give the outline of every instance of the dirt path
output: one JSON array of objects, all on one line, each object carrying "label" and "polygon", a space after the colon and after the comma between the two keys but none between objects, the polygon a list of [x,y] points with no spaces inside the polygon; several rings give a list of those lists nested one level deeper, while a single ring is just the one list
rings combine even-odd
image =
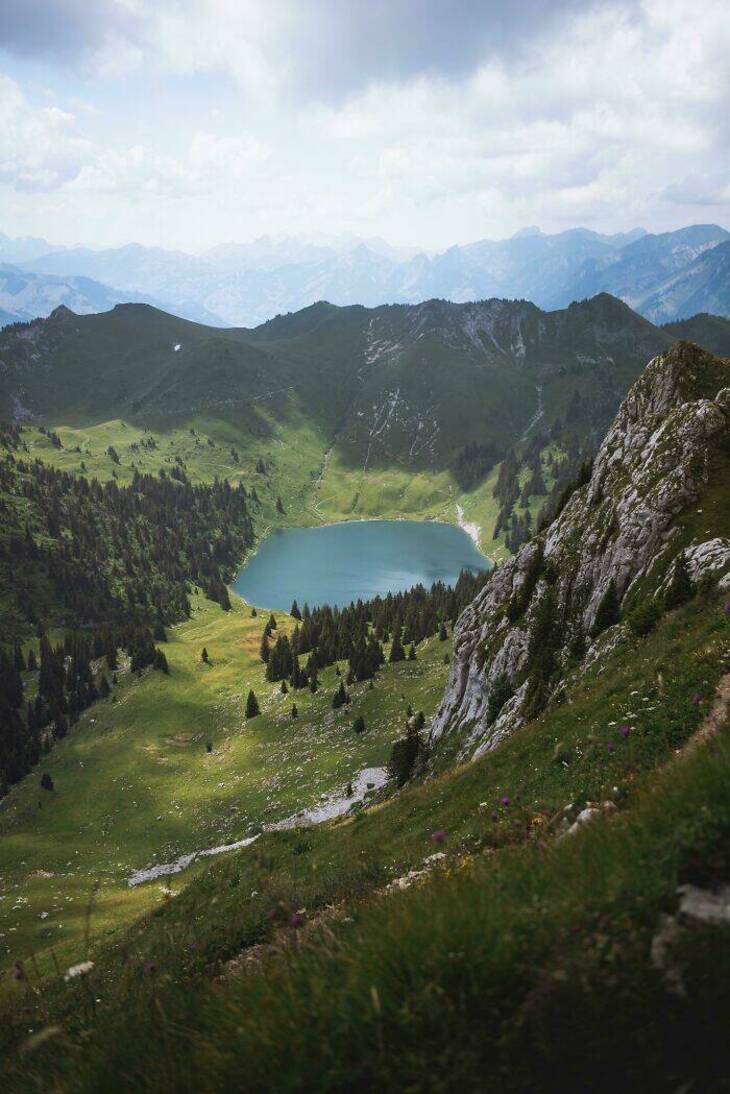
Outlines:
[{"label": "dirt path", "polygon": [[681,751],[679,756],[686,756],[692,754],[697,747],[715,735],[730,716],[730,673],[726,673],[720,680],[710,709],[703,719],[698,728]]}]

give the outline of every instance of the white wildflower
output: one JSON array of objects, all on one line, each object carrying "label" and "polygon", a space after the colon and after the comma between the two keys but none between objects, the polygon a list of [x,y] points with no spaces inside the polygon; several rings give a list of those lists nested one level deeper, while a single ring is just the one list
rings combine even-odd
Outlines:
[{"label": "white wildflower", "polygon": [[94,967],[94,961],[85,961],[72,966],[67,969],[64,975],[64,980],[68,981],[85,975],[91,971]]}]

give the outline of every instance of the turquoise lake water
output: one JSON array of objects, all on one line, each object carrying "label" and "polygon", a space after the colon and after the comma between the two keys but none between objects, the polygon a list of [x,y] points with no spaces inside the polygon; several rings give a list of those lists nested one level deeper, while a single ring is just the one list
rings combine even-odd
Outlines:
[{"label": "turquoise lake water", "polygon": [[427,587],[437,580],[454,585],[462,569],[477,571],[492,567],[463,529],[443,523],[383,520],[348,522],[319,527],[275,531],[262,542],[257,552],[239,573],[233,584],[235,591],[253,605],[287,612],[295,598],[299,604],[344,606],[354,601],[405,590],[420,582]]}]

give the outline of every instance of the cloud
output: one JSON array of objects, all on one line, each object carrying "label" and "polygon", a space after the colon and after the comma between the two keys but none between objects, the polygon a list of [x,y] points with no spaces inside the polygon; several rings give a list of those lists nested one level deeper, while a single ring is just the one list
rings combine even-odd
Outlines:
[{"label": "cloud", "polygon": [[66,64],[84,71],[83,94],[96,111],[71,109],[80,81],[56,79],[54,106],[33,104],[32,81],[0,84],[0,177],[4,192],[53,194],[48,206],[15,200],[28,231],[48,231],[40,217],[69,218],[82,208],[87,229],[181,245],[202,245],[269,232],[354,231],[435,248],[485,235],[505,235],[530,222],[552,230],[581,222],[612,232],[643,224],[663,230],[691,218],[702,203],[730,213],[725,169],[730,149],[730,26],[724,0],[645,0],[641,3],[539,3],[438,5],[427,0],[315,1],[306,5],[290,0],[158,0],[119,0]]},{"label": "cloud", "polygon": [[[229,75],[248,91],[287,92],[300,98],[336,103],[374,83],[405,83],[422,74],[456,80],[469,76],[490,57],[508,61],[528,57],[534,41],[555,31],[586,8],[584,0],[453,0],[326,0],[201,0],[93,0],[4,0],[0,13],[0,43],[10,53],[51,55],[64,64],[83,62],[106,77],[116,77],[155,62],[180,75],[207,72]],[[638,0],[622,0],[621,10],[636,10]],[[594,6],[604,8],[610,0],[594,0]]]},{"label": "cloud", "polygon": [[691,174],[679,181],[672,183],[663,190],[661,196],[667,201],[682,205],[709,206],[723,206],[730,207],[730,170],[720,172],[699,174]]},{"label": "cloud", "polygon": [[65,63],[71,63],[83,55],[102,48],[108,37],[129,37],[133,35],[137,20],[133,7],[122,0],[2,0],[0,7],[0,48],[8,53],[24,56],[53,56]]},{"label": "cloud", "polygon": [[0,75],[0,180],[18,190],[34,192],[56,189],[75,177],[90,150],[89,142],[76,136],[73,128],[74,116],[54,106],[32,107],[15,81]]}]

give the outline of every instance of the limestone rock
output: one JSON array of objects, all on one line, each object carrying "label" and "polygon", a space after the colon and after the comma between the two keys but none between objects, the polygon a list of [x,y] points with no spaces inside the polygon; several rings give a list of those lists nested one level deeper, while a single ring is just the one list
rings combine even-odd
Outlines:
[{"label": "limestone rock", "polygon": [[[589,483],[575,490],[563,510],[539,538],[524,545],[515,557],[495,570],[490,581],[461,615],[454,629],[454,654],[445,693],[430,730],[430,744],[436,747],[443,738],[456,736],[458,757],[461,761],[483,754],[521,726],[530,713],[529,636],[538,606],[545,595],[555,596],[555,616],[564,621],[560,645],[555,654],[558,670],[549,684],[555,696],[564,682],[571,640],[579,635],[590,639],[598,608],[612,582],[623,604],[640,582],[657,592],[679,550],[677,517],[699,504],[730,438],[730,364],[690,343],[678,342],[671,350],[653,359],[629,392],[596,456]],[[705,540],[692,543],[686,553],[692,577],[711,572],[721,583],[730,580],[730,541],[710,534]],[[627,638],[624,628],[614,626],[589,645],[583,668],[605,658],[615,644]],[[520,617],[513,597],[533,574],[534,588],[525,590],[526,606]],[[543,551],[539,580],[534,580],[537,553]],[[498,710],[496,696],[507,693],[512,693]]]}]

